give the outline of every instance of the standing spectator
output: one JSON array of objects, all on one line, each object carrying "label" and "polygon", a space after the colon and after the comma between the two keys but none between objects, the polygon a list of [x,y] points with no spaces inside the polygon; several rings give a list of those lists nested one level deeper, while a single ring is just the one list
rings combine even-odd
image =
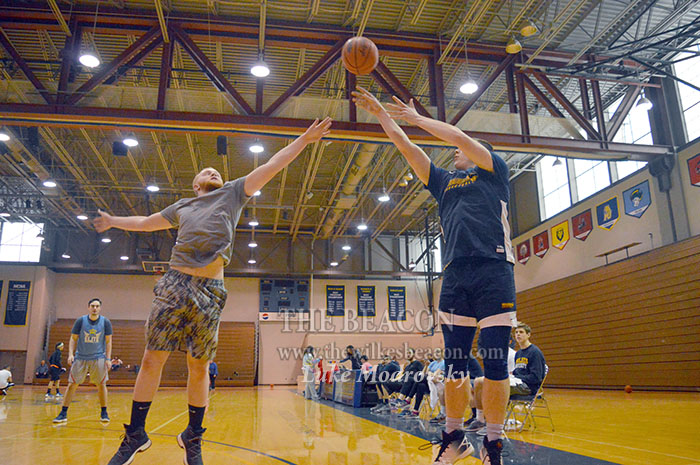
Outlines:
[{"label": "standing spectator", "polygon": [[218,367],[215,361],[213,360],[212,360],[209,365],[209,375],[210,383],[209,388],[211,391],[215,390],[215,383],[219,373],[218,372]]},{"label": "standing spectator", "polygon": [[307,346],[305,349],[302,364],[302,370],[304,386],[305,386],[304,393],[304,397],[307,399],[312,399],[316,400],[318,397],[315,386],[314,366],[320,362],[320,358],[314,358],[314,350],[312,346]]},{"label": "standing spectator", "polygon": [[351,361],[351,370],[361,370],[362,364],[360,360],[360,356],[359,351],[355,350],[354,346],[348,345],[346,348],[346,357],[339,361],[338,363],[342,363],[347,361]]},{"label": "standing spectator", "polygon": [[10,366],[8,365],[3,368],[0,372],[0,396],[7,396],[7,389],[15,385],[12,381],[12,374],[10,370]]},{"label": "standing spectator", "polygon": [[59,391],[60,379],[60,374],[66,371],[62,366],[61,360],[62,356],[62,350],[64,346],[63,342],[58,342],[55,346],[55,350],[49,359],[49,373],[50,379],[45,397],[45,400],[53,400],[53,396],[51,394],[51,388],[55,386],[56,397],[58,400],[61,396]]},{"label": "standing spectator", "polygon": [[41,360],[40,364],[37,368],[35,373],[35,377],[39,379],[44,379],[49,377],[49,366],[47,365],[45,360]]}]

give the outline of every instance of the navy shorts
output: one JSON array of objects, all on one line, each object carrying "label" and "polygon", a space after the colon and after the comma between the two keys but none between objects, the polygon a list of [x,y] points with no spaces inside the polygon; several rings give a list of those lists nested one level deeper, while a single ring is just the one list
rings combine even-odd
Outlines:
[{"label": "navy shorts", "polygon": [[58,381],[60,380],[61,370],[52,366],[49,369],[50,382],[51,381]]},{"label": "navy shorts", "polygon": [[515,300],[514,266],[509,262],[491,259],[477,259],[452,262],[445,270],[440,297],[439,307],[441,322],[446,323],[452,320],[454,324],[461,326],[475,326],[478,322],[481,327],[511,325],[515,320],[516,305]]}]

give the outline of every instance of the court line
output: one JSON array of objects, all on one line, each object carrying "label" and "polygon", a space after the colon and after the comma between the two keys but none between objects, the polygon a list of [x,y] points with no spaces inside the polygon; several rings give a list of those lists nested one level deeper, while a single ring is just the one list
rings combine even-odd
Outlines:
[{"label": "court line", "polygon": [[185,414],[189,412],[186,410],[178,414],[169,420],[155,428],[151,430],[152,434],[169,424]]},{"label": "court line", "polygon": [[[39,426],[39,429],[35,429],[28,431],[9,436],[4,436],[0,439],[6,440],[7,439],[16,438],[28,434],[33,434],[40,431],[47,430],[51,430],[57,428],[66,427],[66,423],[52,423],[46,426],[40,426],[44,423],[16,423],[17,424],[27,424],[35,426]],[[93,414],[88,416],[80,417],[70,421],[77,421],[82,420],[93,417]],[[11,422],[8,422],[4,424],[16,424]]]}]

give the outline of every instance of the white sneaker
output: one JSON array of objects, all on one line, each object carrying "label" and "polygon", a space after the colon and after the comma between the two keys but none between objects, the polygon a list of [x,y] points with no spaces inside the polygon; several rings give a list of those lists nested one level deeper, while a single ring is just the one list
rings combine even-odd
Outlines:
[{"label": "white sneaker", "polygon": [[45,394],[44,398],[45,402],[53,401],[54,398],[53,395],[49,394]]}]

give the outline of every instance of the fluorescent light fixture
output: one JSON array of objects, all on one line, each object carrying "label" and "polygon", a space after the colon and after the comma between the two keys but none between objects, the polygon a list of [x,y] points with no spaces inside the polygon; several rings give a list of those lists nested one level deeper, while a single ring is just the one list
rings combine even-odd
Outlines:
[{"label": "fluorescent light fixture", "polygon": [[129,260],[129,256],[125,255],[121,255],[120,258],[121,261],[125,261]]},{"label": "fluorescent light fixture", "polygon": [[112,240],[108,237],[102,237],[101,240],[101,242],[106,243],[110,243],[111,241]]},{"label": "fluorescent light fixture", "polygon": [[636,109],[643,111],[648,111],[653,107],[653,103],[643,95],[642,96],[637,102],[635,106]]},{"label": "fluorescent light fixture", "polygon": [[258,246],[257,242],[253,241],[249,242],[248,246],[251,248],[256,248]]},{"label": "fluorescent light fixture", "polygon": [[331,261],[330,264],[331,267],[335,267],[338,266],[338,262],[336,261]]},{"label": "fluorescent light fixture", "polygon": [[134,135],[127,135],[122,141],[122,143],[128,147],[135,147],[139,145],[138,141],[135,137]]},{"label": "fluorescent light fixture", "polygon": [[251,219],[248,224],[252,227],[255,227],[259,225],[259,221],[258,223],[257,219]]},{"label": "fluorescent light fixture", "polygon": [[262,78],[267,76],[270,74],[270,70],[265,61],[259,60],[251,67],[250,71],[254,76]]},{"label": "fluorescent light fixture", "polygon": [[0,217],[7,217],[11,216],[11,214],[7,212],[0,212]]},{"label": "fluorescent light fixture", "polygon": [[57,186],[57,185],[56,181],[52,178],[48,178],[42,182],[43,186],[49,188],[53,188]]},{"label": "fluorescent light fixture", "polygon": [[70,259],[71,257],[71,256],[66,250],[61,256],[61,258],[66,259]]},{"label": "fluorescent light fixture", "polygon": [[416,264],[414,260],[411,260],[408,265],[409,270],[413,270],[416,266]]},{"label": "fluorescent light fixture", "polygon": [[467,95],[475,93],[478,89],[478,85],[475,81],[470,78],[465,83],[460,86],[460,92]]},{"label": "fluorescent light fixture", "polygon": [[145,188],[150,192],[157,192],[161,189],[154,183],[151,183]]},{"label": "fluorescent light fixture", "polygon": [[261,191],[257,190],[259,191],[254,192],[253,195],[253,196],[257,196],[256,197],[261,195]]},{"label": "fluorescent light fixture", "polygon": [[249,150],[253,153],[260,153],[264,151],[264,147],[258,142],[256,142],[249,146]]},{"label": "fluorescent light fixture", "polygon": [[351,246],[347,244],[346,244],[342,246],[342,250],[346,251],[350,251],[351,250]]},{"label": "fluorescent light fixture", "polygon": [[390,197],[386,191],[384,189],[382,195],[378,197],[378,201],[384,203],[384,202],[388,202],[390,199]]},{"label": "fluorescent light fixture", "polygon": [[357,229],[361,231],[364,231],[368,229],[368,226],[363,222],[357,225]]},{"label": "fluorescent light fixture", "polygon": [[252,257],[248,260],[249,265],[250,264],[256,264],[256,259]]},{"label": "fluorescent light fixture", "polygon": [[100,65],[101,62],[94,52],[87,50],[83,52],[79,58],[79,62],[83,65],[89,68],[94,68]]},{"label": "fluorescent light fixture", "polygon": [[0,131],[0,141],[5,142],[10,140],[10,136],[5,132],[4,131]]},{"label": "fluorescent light fixture", "polygon": [[88,216],[84,214],[79,214],[75,217],[79,220],[84,221],[88,220]]}]

